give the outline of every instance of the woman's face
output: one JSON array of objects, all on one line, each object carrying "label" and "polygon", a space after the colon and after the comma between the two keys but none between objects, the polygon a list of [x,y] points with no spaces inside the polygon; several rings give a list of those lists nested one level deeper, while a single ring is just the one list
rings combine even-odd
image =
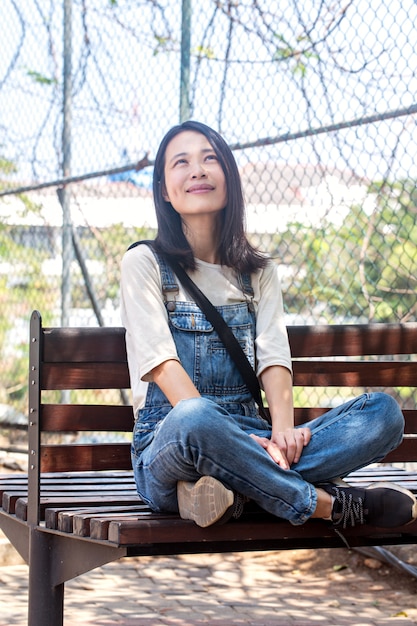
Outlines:
[{"label": "woman's face", "polygon": [[216,154],[208,140],[203,134],[193,131],[183,131],[174,137],[166,147],[164,173],[165,183],[163,191],[164,200],[170,202],[174,209],[185,219],[195,216],[211,214],[215,215],[226,206],[227,198],[227,188],[225,176]]}]

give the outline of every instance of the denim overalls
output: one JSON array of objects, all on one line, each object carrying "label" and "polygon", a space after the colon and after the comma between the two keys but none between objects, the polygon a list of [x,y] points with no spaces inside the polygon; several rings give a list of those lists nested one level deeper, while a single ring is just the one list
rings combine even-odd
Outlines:
[{"label": "denim overalls", "polygon": [[[178,291],[177,279],[163,258],[154,251],[160,267],[163,293],[168,314],[169,327],[175,343],[179,359],[202,396],[213,400],[230,412],[256,415],[256,407],[251,395],[218,335],[197,305],[192,302],[176,302],[175,295]],[[242,291],[242,302],[217,308],[234,333],[252,366],[255,367],[255,314],[252,302],[253,291],[249,274],[241,274],[238,278]],[[150,414],[159,419],[166,416],[171,406],[156,384],[150,383],[148,389],[145,408],[141,410],[139,416],[141,422],[148,421]]]},{"label": "denim overalls", "polygon": [[[305,447],[300,461],[289,470],[283,470],[249,434],[271,437],[271,426],[258,415],[254,401],[216,332],[195,303],[175,301],[178,286],[175,276],[165,260],[154,252],[161,271],[162,287],[169,318],[169,324],[180,361],[203,397],[181,400],[173,409],[155,383],[149,383],[145,407],[139,411],[133,435],[132,462],[139,495],[156,511],[177,511],[176,485],[179,480],[196,481],[203,475],[213,476],[235,491],[247,496],[269,512],[297,524],[305,522],[315,510],[317,498],[313,483],[345,475],[362,466],[382,458],[399,444],[402,436],[403,416],[396,402],[384,393],[365,394],[327,413],[309,424],[313,434],[310,443]],[[242,289],[242,303],[218,307],[225,320],[233,330],[253,366],[255,362],[255,316],[252,300],[253,293],[249,276],[243,275],[239,278]]]}]

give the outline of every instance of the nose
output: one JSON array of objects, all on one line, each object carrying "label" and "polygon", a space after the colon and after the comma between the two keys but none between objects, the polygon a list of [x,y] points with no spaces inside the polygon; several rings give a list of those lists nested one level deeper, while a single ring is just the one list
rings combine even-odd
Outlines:
[{"label": "nose", "polygon": [[202,178],[206,177],[206,172],[202,162],[198,162],[196,163],[195,163],[192,169],[191,176],[193,178]]}]

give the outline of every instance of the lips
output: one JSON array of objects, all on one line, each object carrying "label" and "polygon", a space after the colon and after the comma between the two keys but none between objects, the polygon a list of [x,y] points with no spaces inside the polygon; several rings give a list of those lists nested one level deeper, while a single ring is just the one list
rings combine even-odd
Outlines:
[{"label": "lips", "polygon": [[210,191],[211,191],[215,188],[211,185],[207,184],[196,184],[187,189],[187,193],[202,193]]}]

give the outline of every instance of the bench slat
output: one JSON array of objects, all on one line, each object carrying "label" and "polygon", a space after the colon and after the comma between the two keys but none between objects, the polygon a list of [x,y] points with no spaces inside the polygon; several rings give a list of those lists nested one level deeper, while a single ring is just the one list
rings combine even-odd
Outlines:
[{"label": "bench slat", "polygon": [[131,469],[131,448],[130,443],[107,443],[105,444],[96,444],[48,445],[42,446],[40,459],[41,465],[41,471],[51,472],[56,471],[60,472],[71,471],[84,471],[105,470],[109,469],[116,470],[126,470]]},{"label": "bench slat", "polygon": [[[251,549],[250,545],[259,542],[259,547],[263,545],[271,549],[273,540],[277,542],[276,548],[287,548],[296,546],[299,539],[307,541],[306,546],[312,545],[312,539],[322,543],[326,538],[331,544],[341,546],[340,539],[329,524],[321,520],[312,520],[300,527],[262,513],[256,518],[249,516],[237,522],[203,529],[191,522],[175,518],[164,518],[141,520],[121,520],[110,522],[108,530],[108,540],[118,546],[135,546],[139,547],[151,544],[171,544],[182,545],[181,550],[185,550],[185,543],[204,543],[207,552],[211,551],[211,543],[217,544],[216,551],[226,551],[225,547],[221,550],[219,544],[225,542],[227,546],[227,551],[235,551],[234,542],[245,541],[247,551]],[[343,533],[350,545],[355,545],[353,537],[368,537],[371,543],[380,544],[382,538],[386,544],[390,544],[390,538],[398,537],[398,529],[378,529],[369,525],[345,529]],[[417,522],[404,527],[404,532],[417,533]]]},{"label": "bench slat", "polygon": [[[102,539],[107,540],[107,533],[108,527],[111,521],[122,519],[138,519],[138,517],[145,518],[154,515],[147,505],[143,504],[139,506],[124,507],[126,508],[119,507],[119,511],[115,510],[116,508],[106,510],[104,507],[95,513],[89,512],[75,514],[72,520],[73,524],[72,531],[76,536],[88,537],[89,536],[95,539]],[[59,515],[59,529],[63,530],[61,526],[64,526],[63,521]],[[94,524],[99,520],[100,524]]]},{"label": "bench slat", "polygon": [[385,457],[384,462],[391,463],[416,462],[417,446],[417,440],[414,436],[410,438],[405,438],[398,448],[390,453]]},{"label": "bench slat", "polygon": [[84,363],[92,361],[106,363],[126,362],[125,331],[122,327],[80,327],[76,328],[43,328],[43,351],[42,358],[45,363],[75,362]]},{"label": "bench slat", "polygon": [[417,353],[417,323],[395,324],[374,323],[374,324],[295,326],[288,326],[288,333],[293,357],[309,357],[383,355],[410,354]]},{"label": "bench slat", "polygon": [[344,362],[340,361],[297,361],[293,362],[294,374],[294,386],[313,387],[341,386],[352,387],[371,387],[375,388],[415,386],[417,378],[417,362],[373,361],[371,368],[369,362],[361,361]]},{"label": "bench slat", "polygon": [[[77,461],[76,466],[81,471],[91,471],[107,469],[120,470],[127,470],[131,468],[131,448],[130,443],[104,444],[79,444],[43,446],[41,452],[41,470],[51,472],[55,470],[61,472],[74,471],[74,459],[76,454]],[[410,462],[416,460],[417,439],[410,435],[405,437],[400,446],[386,457],[386,462]]]},{"label": "bench slat", "polygon": [[[295,424],[300,425],[318,417],[328,410],[330,410],[330,407],[325,408],[311,407],[294,407]],[[417,410],[413,409],[402,409],[405,419],[405,434],[413,434],[417,433]]]},{"label": "bench slat", "polygon": [[[333,356],[384,355],[417,353],[417,323],[397,324],[374,323],[374,324],[296,326],[289,326],[288,331],[293,357],[313,356]],[[94,361],[121,362],[126,361],[125,332],[123,328],[100,328],[43,328],[44,342],[43,358],[45,362],[63,362],[68,361],[89,362],[94,354]]]},{"label": "bench slat", "polygon": [[[129,491],[126,495],[119,491],[117,494],[105,495],[98,495],[93,493],[91,496],[68,496],[65,494],[51,496],[40,499],[40,513],[41,521],[44,521],[46,509],[59,507],[61,508],[72,507],[77,508],[94,507],[104,505],[137,505],[142,502],[138,494],[133,494]],[[27,518],[27,497],[21,497],[16,501],[14,513],[18,519],[25,521]]]},{"label": "bench slat", "polygon": [[133,411],[132,406],[118,405],[86,405],[64,404],[43,404],[41,412],[41,427],[44,432],[55,432],[94,431],[114,431],[117,423],[117,430],[121,432],[131,432],[134,424]]},{"label": "bench slat", "polygon": [[[96,496],[99,500],[104,497],[110,497],[117,498],[121,496],[127,496],[136,499],[137,497],[137,492],[135,488],[119,489],[115,489],[110,487],[109,489],[95,490],[88,489],[80,491],[75,490],[71,492],[62,492],[62,490],[56,490],[44,491],[41,496],[42,501],[57,498],[66,498],[71,501],[78,497],[81,501],[84,498],[89,498],[89,503],[93,502]],[[18,492],[14,491],[8,491],[3,494],[2,501],[2,506],[3,510],[10,514],[14,514],[16,510],[16,505],[19,499],[27,499],[27,491]]]},{"label": "bench slat", "polygon": [[101,363],[97,362],[87,363],[59,362],[61,363],[44,363],[42,368],[41,385],[44,390],[99,389],[130,389],[130,380],[127,368],[126,363]]},{"label": "bench slat", "polygon": [[[359,387],[363,386],[378,387],[414,386],[416,378],[417,368],[417,362],[380,361],[372,363],[371,369],[367,361],[346,362],[338,361],[311,361],[293,361],[294,377],[294,384],[300,386],[344,386]],[[60,363],[58,364],[44,364],[42,371],[42,389],[48,390],[95,389],[127,389],[131,386],[126,364],[70,363]]]},{"label": "bench slat", "polygon": [[95,511],[103,511],[108,512],[112,510],[116,513],[119,511],[131,509],[132,510],[138,510],[139,507],[143,507],[148,508],[144,503],[120,506],[102,506],[88,507],[84,509],[79,507],[67,507],[63,506],[59,507],[49,507],[45,509],[45,526],[49,529],[60,530],[69,533],[73,532],[73,518],[76,516],[87,516],[91,517]]}]

